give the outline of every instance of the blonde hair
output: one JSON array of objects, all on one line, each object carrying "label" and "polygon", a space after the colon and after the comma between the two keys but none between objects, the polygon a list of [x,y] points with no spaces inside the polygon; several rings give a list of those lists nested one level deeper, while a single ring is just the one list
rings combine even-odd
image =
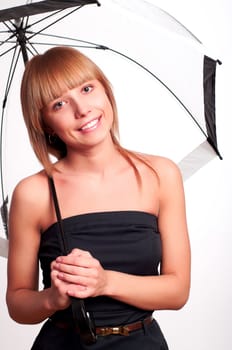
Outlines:
[{"label": "blonde hair", "polygon": [[110,83],[100,68],[91,60],[81,52],[71,47],[55,47],[48,50],[43,54],[34,56],[26,65],[21,84],[21,102],[24,119],[28,132],[30,141],[34,151],[38,159],[41,163],[48,174],[50,174],[53,164],[49,155],[55,156],[58,160],[66,156],[66,146],[64,142],[58,138],[53,144],[49,142],[49,135],[43,119],[42,110],[49,102],[57,98],[68,89],[74,88],[89,80],[97,79],[101,83],[110,102],[113,112],[113,123],[111,129],[111,135],[113,142],[120,153],[124,156],[134,169],[137,179],[141,180],[139,172],[132,159],[133,158],[141,161],[151,167],[142,159],[134,153],[123,148],[119,142],[119,135],[118,116],[115,98]]},{"label": "blonde hair", "polygon": [[44,54],[33,57],[26,65],[21,85],[21,102],[24,119],[32,146],[37,157],[47,171],[50,171],[52,164],[49,153],[59,159],[63,158],[66,154],[66,145],[59,139],[53,144],[49,144],[49,136],[43,119],[42,110],[50,101],[57,98],[68,89],[72,89],[86,81],[96,79],[101,83],[104,88],[113,110],[113,124],[111,130],[112,139],[115,144],[119,144],[118,138],[119,138],[118,118],[116,104],[112,89],[110,83],[104,74],[98,66],[86,56],[80,52],[70,47],[55,47],[45,52]]}]

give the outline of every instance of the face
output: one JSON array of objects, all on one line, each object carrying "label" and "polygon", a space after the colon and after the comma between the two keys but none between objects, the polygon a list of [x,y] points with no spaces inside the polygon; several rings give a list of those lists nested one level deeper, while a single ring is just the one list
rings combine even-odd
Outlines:
[{"label": "face", "polygon": [[60,97],[50,102],[42,111],[45,123],[47,125],[49,133],[54,133],[67,145],[67,150],[74,149],[80,149],[93,146],[110,137],[110,131],[113,120],[113,111],[109,100],[101,83],[97,80],[91,80],[73,89],[67,91]]}]

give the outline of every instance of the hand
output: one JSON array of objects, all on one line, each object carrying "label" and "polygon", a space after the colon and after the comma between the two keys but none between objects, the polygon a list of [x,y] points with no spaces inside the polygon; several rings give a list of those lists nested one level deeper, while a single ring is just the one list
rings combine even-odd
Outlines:
[{"label": "hand", "polygon": [[71,304],[71,302],[70,298],[67,293],[68,286],[67,283],[63,282],[58,276],[60,271],[56,269],[57,264],[54,260],[51,264],[51,286],[49,296],[49,304],[51,309],[55,311],[65,309]]},{"label": "hand", "polygon": [[92,256],[90,252],[79,249],[73,249],[69,255],[65,256],[59,256],[56,260],[52,265],[53,272],[55,275],[55,283],[61,291],[66,290],[66,295],[80,298],[93,297],[104,294],[105,289],[107,281],[107,276],[106,272],[102,267],[99,261]]}]

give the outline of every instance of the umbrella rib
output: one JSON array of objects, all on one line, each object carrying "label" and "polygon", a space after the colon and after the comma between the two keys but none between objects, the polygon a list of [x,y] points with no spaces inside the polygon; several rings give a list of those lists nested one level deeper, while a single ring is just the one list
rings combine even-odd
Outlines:
[{"label": "umbrella rib", "polygon": [[[50,18],[51,17],[52,17],[58,14],[63,11],[65,10],[63,9],[59,9],[61,10],[57,10],[57,11],[50,14],[46,16],[39,20],[38,20],[35,22],[29,25],[29,27],[36,25],[39,23],[44,21]],[[71,13],[75,11],[73,9],[72,12],[69,13]]]},{"label": "umbrella rib", "polygon": [[[18,44],[15,48],[14,54],[13,56],[12,63],[10,68],[7,82],[6,89],[7,94],[5,94],[5,99],[7,99],[12,82],[15,72],[19,58],[20,54],[20,50],[19,50],[16,58],[15,60],[16,52],[16,51],[18,47]],[[13,66],[14,60],[15,61],[14,68]]]},{"label": "umbrella rib", "polygon": [[[46,29],[57,23],[66,17],[70,15],[84,6],[85,5],[82,5],[67,13],[59,18],[55,20],[48,25],[43,28],[39,31],[33,34],[32,36],[28,37],[28,41],[29,40],[35,36],[35,35],[39,34]],[[27,28],[29,28],[55,15],[65,10],[60,10],[55,13],[51,14],[51,15],[44,18],[39,21],[33,23]]]},{"label": "umbrella rib", "polygon": [[[96,47],[92,46],[76,44],[77,45],[73,44],[65,44],[62,43],[58,44],[66,47],[75,47],[79,48],[94,49],[100,49],[100,47]],[[30,45],[36,45],[34,44],[39,45],[50,46],[54,46],[54,43],[43,42],[39,42],[31,43],[30,41]],[[33,48],[37,54],[37,50],[33,47]],[[31,50],[30,52],[32,53]],[[28,46],[27,47],[28,49]]]},{"label": "umbrella rib", "polygon": [[0,33],[3,34],[9,33],[9,30],[1,30]]},{"label": "umbrella rib", "polygon": [[14,26],[12,27],[14,28],[10,27],[8,23],[4,21],[5,22],[2,22],[7,28],[9,32],[14,33],[14,36],[16,36],[17,25],[11,20],[7,21],[12,24],[10,25]]},{"label": "umbrella rib", "polygon": [[[8,27],[10,32],[12,33],[8,38],[3,41],[1,39],[1,45],[6,43],[10,41],[8,40],[10,40],[15,37],[16,37],[16,33],[15,32],[11,32],[13,31],[9,28],[11,27]],[[6,32],[2,32],[4,33],[8,33],[8,31],[4,31]]]},{"label": "umbrella rib", "polygon": [[[2,107],[3,112],[1,120],[1,124],[0,133],[1,141],[2,143],[3,129],[3,117],[6,104],[9,92],[12,82],[15,72],[19,58],[20,54],[20,50],[19,50],[16,58],[16,54],[18,46],[17,44],[14,48],[13,56],[11,62],[6,85],[5,90],[3,102]],[[2,147],[0,147],[0,148],[2,152]],[[2,161],[2,156],[1,158],[1,163]]]},{"label": "umbrella rib", "polygon": [[21,27],[24,28],[25,32],[28,27],[29,17],[29,16],[25,17],[22,18]]},{"label": "umbrella rib", "polygon": [[181,105],[190,116],[199,128],[206,138],[208,137],[207,135],[201,126],[191,112],[184,104],[174,92],[157,76],[153,73],[147,68],[137,61],[130,57],[124,54],[123,53],[108,47],[102,46],[99,45],[98,49],[108,50],[117,54],[125,58],[134,63],[144,70],[152,76],[162,84],[173,96]]},{"label": "umbrella rib", "polygon": [[[12,28],[10,27],[6,21],[2,22],[7,28],[10,32],[12,32]],[[10,20],[9,22],[15,27],[15,24]]]},{"label": "umbrella rib", "polygon": [[18,47],[18,44],[15,44],[14,46],[8,49],[2,53],[1,52],[0,57],[4,56],[4,55],[13,50],[17,47]]},{"label": "umbrella rib", "polygon": [[[38,54],[40,53],[36,50],[36,49],[34,45],[34,43],[29,42],[29,44],[31,47],[30,49],[29,45],[28,47],[27,45],[27,49],[31,54],[33,57],[35,52],[36,56]],[[34,54],[33,51],[31,49],[32,48],[34,50]],[[41,43],[37,43],[35,44],[39,44]]]},{"label": "umbrella rib", "polygon": [[15,72],[19,57],[20,53],[20,50],[19,50],[16,58],[17,47],[16,45],[13,55],[8,75],[5,91],[4,98],[2,106],[1,122],[0,129],[0,156],[1,154],[0,161],[0,174],[1,190],[3,202],[3,204],[1,207],[1,214],[5,231],[7,238],[8,236],[8,225],[7,221],[8,211],[7,207],[8,201],[8,196],[5,197],[4,189],[3,172],[3,129],[5,112],[5,108],[9,92]]},{"label": "umbrella rib", "polygon": [[[3,176],[3,163],[2,159],[3,151],[2,153],[3,136],[3,124],[4,114],[5,110],[3,106],[2,109],[1,119],[0,134],[0,152],[1,156],[0,161],[0,171],[1,183],[1,187],[2,199],[4,200],[5,195],[4,194]],[[5,97],[3,103],[3,105],[5,101]]]},{"label": "umbrella rib", "polygon": [[[83,40],[69,37],[52,34],[46,33],[38,33],[38,36],[39,35],[48,37],[53,38],[68,40],[70,41],[74,41],[87,44],[92,45],[91,47],[96,48],[100,48],[103,46],[98,44],[97,44]],[[36,35],[37,33],[34,33],[34,37]],[[37,45],[37,42],[36,43]]]},{"label": "umbrella rib", "polygon": [[6,43],[11,43],[13,42],[8,40],[10,40],[16,35],[11,35],[10,37],[3,41],[2,40],[0,46]]}]

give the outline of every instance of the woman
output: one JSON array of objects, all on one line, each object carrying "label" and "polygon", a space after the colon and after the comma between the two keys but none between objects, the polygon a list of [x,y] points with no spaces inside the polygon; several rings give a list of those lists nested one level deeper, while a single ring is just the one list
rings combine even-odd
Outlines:
[{"label": "woman", "polygon": [[[166,158],[132,152],[121,147],[118,140],[118,121],[115,101],[110,84],[100,69],[84,55],[72,48],[59,47],[48,50],[45,54],[36,56],[27,64],[21,85],[21,99],[24,118],[35,153],[45,169],[23,180],[16,186],[12,198],[9,221],[10,232],[9,245],[7,303],[10,315],[17,323],[34,324],[46,320],[34,344],[32,349],[85,349],[90,347],[82,341],[80,330],[73,326],[72,303],[77,299],[84,300],[86,309],[96,325],[97,339],[91,349],[168,349],[167,344],[156,321],[152,316],[154,310],[181,308],[188,299],[190,284],[190,250],[187,229],[183,186],[180,173],[176,165]],[[54,196],[49,185],[49,178],[53,179],[64,230],[69,240],[69,250],[67,254],[62,253],[60,246],[60,233],[53,201]],[[38,290],[38,264],[39,260],[43,273],[44,290]],[[51,155],[58,159],[52,163]]]}]

